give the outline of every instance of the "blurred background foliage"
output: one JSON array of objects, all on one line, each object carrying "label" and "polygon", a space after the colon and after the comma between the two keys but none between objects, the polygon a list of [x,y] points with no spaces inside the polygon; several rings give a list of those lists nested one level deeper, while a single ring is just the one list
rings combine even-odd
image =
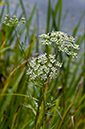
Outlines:
[{"label": "blurred background foliage", "polygon": [[[42,49],[41,45],[38,38],[39,32],[39,17],[37,9],[37,4],[35,4],[29,17],[27,16],[24,5],[22,0],[19,0],[19,4],[17,4],[15,9],[12,15],[16,15],[18,10],[19,6],[21,6],[22,11],[19,15],[18,19],[24,16],[26,19],[26,24],[18,27],[17,30],[17,38],[15,32],[13,28],[3,25],[3,19],[6,13],[10,15],[10,5],[9,0],[5,0],[5,2],[0,1],[0,129],[31,129],[35,128],[34,123],[36,115],[36,110],[37,102],[39,95],[39,87],[35,85],[34,87],[30,85],[28,76],[26,75],[27,65],[27,59],[29,59],[33,56],[36,56],[38,53],[46,51],[47,53],[51,53],[51,52],[55,53],[56,51],[51,48],[47,47],[47,46]],[[77,36],[76,40],[76,44],[80,45],[80,49],[78,52],[78,58],[76,59],[62,55],[58,58],[63,62],[63,66],[58,74],[58,77],[48,85],[46,86],[50,92],[46,92],[46,102],[48,102],[47,107],[45,111],[45,115],[42,119],[43,114],[42,109],[43,111],[43,106],[41,105],[39,116],[37,118],[37,123],[36,128],[39,129],[73,129],[71,128],[80,129],[85,129],[85,53],[84,49],[85,37],[85,31],[82,36]],[[53,9],[51,5],[52,0],[48,0],[47,23],[45,32],[51,32],[52,30],[56,31],[60,30],[61,25],[62,7],[62,0],[58,0]],[[73,31],[73,37],[76,37],[80,25],[85,14],[85,10],[81,16],[81,17]],[[34,15],[35,13],[37,21],[36,25],[32,23]],[[64,16],[64,20],[66,18],[68,10],[67,10]],[[21,46],[18,43],[18,39],[20,40]],[[21,41],[23,36],[23,42]]]}]

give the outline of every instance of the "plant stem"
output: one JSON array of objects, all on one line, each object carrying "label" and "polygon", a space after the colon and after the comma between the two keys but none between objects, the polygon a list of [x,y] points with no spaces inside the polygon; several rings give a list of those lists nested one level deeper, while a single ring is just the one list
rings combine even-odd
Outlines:
[{"label": "plant stem", "polygon": [[24,51],[23,47],[20,43],[19,38],[17,35],[17,31],[16,31],[15,27],[13,27],[15,32],[16,38],[17,36],[18,43],[21,48],[25,58],[26,59],[28,64],[29,64],[29,62]]},{"label": "plant stem", "polygon": [[44,90],[45,86],[43,86],[42,89],[43,103],[44,108],[43,106],[43,110],[42,114],[43,112],[42,118],[40,122],[39,129],[41,127],[43,120],[43,119],[45,115],[45,103],[44,94]]},{"label": "plant stem", "polygon": [[[65,86],[63,78],[61,69],[60,68],[61,80],[63,88],[62,90],[63,92],[63,109],[65,109],[65,93],[64,92]],[[62,62],[62,53],[60,52],[59,54],[61,62]],[[62,68],[64,72],[64,63],[62,67]]]},{"label": "plant stem", "polygon": [[40,90],[40,95],[38,105],[37,112],[35,120],[35,128],[33,129],[36,129],[36,126],[39,113],[39,109],[41,104],[42,98],[41,99],[42,93],[42,87]]}]

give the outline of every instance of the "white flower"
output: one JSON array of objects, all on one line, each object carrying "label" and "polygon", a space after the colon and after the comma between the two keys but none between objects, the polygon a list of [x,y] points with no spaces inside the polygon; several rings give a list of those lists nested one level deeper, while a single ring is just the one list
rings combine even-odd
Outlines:
[{"label": "white flower", "polygon": [[32,74],[33,70],[29,68],[27,71],[27,73],[28,75]]},{"label": "white flower", "polygon": [[46,73],[47,75],[49,72],[49,68],[46,67],[44,70]]},{"label": "white flower", "polygon": [[43,71],[39,70],[37,71],[38,73],[37,72],[38,76],[43,74]]},{"label": "white flower", "polygon": [[51,68],[52,72],[56,73],[54,72],[56,72],[56,68],[54,67]]},{"label": "white flower", "polygon": [[47,75],[45,74],[44,73],[41,77],[41,80],[46,80],[47,79]]},{"label": "white flower", "polygon": [[43,35],[39,35],[39,37],[49,39],[49,36],[46,34],[41,34]]},{"label": "white flower", "polygon": [[61,67],[59,62],[56,61],[55,56],[55,55],[50,54],[48,58],[47,59],[47,54],[46,53],[44,54],[37,56],[39,57],[33,58],[32,58],[30,62],[29,69],[27,71],[28,76],[29,74],[30,80],[30,81],[33,80],[31,81],[35,80],[35,81],[39,79],[40,82],[40,79],[44,81],[47,79],[47,78],[49,74],[49,78],[51,79],[54,78],[52,79],[56,78],[57,72],[57,68],[60,67]]},{"label": "white flower", "polygon": [[[75,51],[75,50],[79,50],[79,45],[73,44],[75,43],[75,39],[71,36],[70,36],[63,32],[57,31],[56,32],[52,32],[44,35],[38,36],[43,38],[42,39],[43,44],[48,45],[52,45],[52,47],[56,48],[57,46],[58,50],[58,51],[65,52],[67,54],[71,56],[75,56],[76,58]],[[45,38],[46,37],[48,38]]]},{"label": "white flower", "polygon": [[57,61],[55,59],[51,59],[50,61],[52,64]]},{"label": "white flower", "polygon": [[55,65],[59,67],[62,67],[62,63],[57,62]]},{"label": "white flower", "polygon": [[50,63],[49,62],[48,67],[52,67],[52,64]]},{"label": "white flower", "polygon": [[57,77],[57,75],[56,77],[57,73],[50,72],[50,76],[49,74],[50,79],[54,78],[53,79]]},{"label": "white flower", "polygon": [[56,58],[55,57],[55,55],[49,54],[49,58],[52,59]]},{"label": "white flower", "polygon": [[52,42],[56,42],[57,40],[57,38],[51,38],[50,41]]}]

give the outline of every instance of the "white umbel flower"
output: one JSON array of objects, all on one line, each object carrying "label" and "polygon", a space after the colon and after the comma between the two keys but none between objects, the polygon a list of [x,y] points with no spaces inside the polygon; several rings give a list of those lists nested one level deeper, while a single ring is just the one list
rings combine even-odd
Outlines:
[{"label": "white umbel flower", "polygon": [[57,77],[56,74],[57,76],[57,70],[60,66],[61,67],[62,64],[56,61],[55,56],[56,55],[49,54],[49,56],[48,58],[46,53],[41,55],[40,55],[37,57],[36,58],[32,58],[32,59],[29,64],[29,69],[27,71],[28,76],[29,74],[30,80],[31,81],[38,81],[38,79],[42,81],[46,81],[48,76],[49,76],[49,79],[53,79]]},{"label": "white umbel flower", "polygon": [[79,45],[76,45],[75,43],[75,39],[71,36],[70,36],[63,32],[57,31],[55,32],[53,32],[45,34],[40,35],[39,37],[42,38],[42,43],[45,45],[49,45],[55,48],[57,48],[58,51],[64,52],[68,55],[73,57],[77,57],[77,53],[75,53],[75,50],[79,50]]}]

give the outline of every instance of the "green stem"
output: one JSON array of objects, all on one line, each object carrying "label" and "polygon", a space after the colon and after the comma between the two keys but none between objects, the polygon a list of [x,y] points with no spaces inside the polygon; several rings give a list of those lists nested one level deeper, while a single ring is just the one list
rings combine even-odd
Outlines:
[{"label": "green stem", "polygon": [[43,103],[44,108],[42,114],[43,112],[41,123],[40,121],[39,129],[41,127],[43,120],[43,119],[45,115],[45,103],[44,94],[44,90],[45,86],[43,86],[42,89]]},{"label": "green stem", "polygon": [[17,36],[18,43],[21,48],[25,58],[26,59],[28,64],[29,64],[29,62],[24,51],[23,47],[20,43],[19,38],[17,35],[17,31],[16,31],[15,27],[13,27],[15,32],[16,38]]},{"label": "green stem", "polygon": [[[64,89],[65,91],[65,86],[63,78],[63,75],[61,70],[60,68],[61,80],[63,88],[62,90],[63,92],[63,109],[65,109],[65,96]],[[60,61],[63,62],[62,59],[63,61],[62,57],[62,53],[60,51],[59,55],[60,57]],[[62,69],[64,72],[64,65],[63,63]]]},{"label": "green stem", "polygon": [[42,93],[42,87],[40,90],[40,95],[38,105],[37,112],[35,120],[35,129],[36,129],[36,125],[39,113],[39,109],[41,104],[42,98],[41,99]]}]

